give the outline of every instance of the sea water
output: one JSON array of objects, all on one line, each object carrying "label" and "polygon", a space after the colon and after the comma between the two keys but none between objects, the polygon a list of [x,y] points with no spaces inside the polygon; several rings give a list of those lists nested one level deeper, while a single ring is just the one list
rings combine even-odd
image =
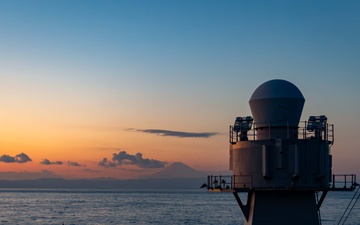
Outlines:
[{"label": "sea water", "polygon": [[[65,190],[23,189],[0,189],[0,224],[106,224],[211,224],[243,224],[244,218],[234,196],[230,193],[210,193],[205,190]],[[321,208],[322,225],[336,225],[345,209],[353,196],[355,192],[329,192]],[[345,224],[352,225],[360,225],[360,203],[355,205]]]}]

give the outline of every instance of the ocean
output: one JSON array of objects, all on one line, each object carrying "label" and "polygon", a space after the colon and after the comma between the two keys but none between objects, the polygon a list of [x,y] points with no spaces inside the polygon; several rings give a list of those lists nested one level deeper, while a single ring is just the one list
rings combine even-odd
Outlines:
[{"label": "ocean", "polygon": [[[195,190],[78,190],[30,189],[0,189],[0,224],[63,224],[67,225],[74,224],[160,224],[217,224],[237,225],[243,224],[244,218],[235,199],[231,193],[210,193],[203,189]],[[355,192],[329,192],[321,208],[322,225],[336,225],[345,209],[353,196]],[[354,207],[345,224],[350,225],[360,225],[360,202]]]}]

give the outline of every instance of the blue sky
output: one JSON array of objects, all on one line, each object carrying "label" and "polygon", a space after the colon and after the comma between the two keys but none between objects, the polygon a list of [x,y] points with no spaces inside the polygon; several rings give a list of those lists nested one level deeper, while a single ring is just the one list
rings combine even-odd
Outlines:
[{"label": "blue sky", "polygon": [[[335,144],[333,148],[335,170],[343,172],[355,172],[360,170],[356,165],[360,158],[357,149],[356,139],[358,135],[360,104],[359,98],[360,70],[360,2],[356,1],[178,1],[143,0],[127,1],[32,1],[16,0],[12,1],[0,1],[0,96],[3,127],[0,134],[3,138],[2,154],[27,152],[41,159],[38,147],[42,149],[52,148],[50,144],[43,146],[20,141],[30,133],[36,134],[34,138],[38,143],[53,131],[57,134],[78,132],[79,140],[85,142],[83,148],[77,147],[79,154],[83,154],[87,148],[125,148],[131,155],[141,151],[145,157],[168,161],[182,161],[199,169],[208,169],[212,167],[227,168],[228,160],[227,129],[236,117],[250,115],[248,101],[255,88],[267,80],[278,78],[289,80],[301,90],[306,100],[302,118],[306,120],[310,115],[326,114],[336,128]],[[127,128],[142,129],[159,129],[192,132],[216,132],[224,135],[197,141],[178,140],[156,137],[149,145],[136,143],[144,136],[128,137]],[[59,155],[57,148],[53,147],[43,158]],[[96,145],[86,138],[86,134],[99,139]],[[211,153],[202,160],[204,150],[194,149],[208,149]],[[19,139],[18,143],[6,141],[10,136]]]}]

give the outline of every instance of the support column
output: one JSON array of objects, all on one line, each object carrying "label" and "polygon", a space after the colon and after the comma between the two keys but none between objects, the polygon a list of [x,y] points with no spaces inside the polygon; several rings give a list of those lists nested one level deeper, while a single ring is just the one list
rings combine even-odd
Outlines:
[{"label": "support column", "polygon": [[312,191],[275,191],[253,191],[248,193],[248,200],[246,205],[242,205],[241,200],[239,204],[245,216],[245,225],[290,225],[319,225],[318,206],[316,202],[315,193]]}]

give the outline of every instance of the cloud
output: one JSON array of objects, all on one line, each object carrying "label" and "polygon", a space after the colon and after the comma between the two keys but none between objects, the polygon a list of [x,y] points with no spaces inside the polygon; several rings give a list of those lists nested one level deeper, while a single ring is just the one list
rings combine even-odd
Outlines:
[{"label": "cloud", "polygon": [[113,168],[124,165],[135,165],[141,168],[161,168],[165,167],[166,162],[159,161],[159,160],[143,158],[141,153],[137,153],[134,155],[129,154],[124,151],[120,151],[118,154],[114,153],[112,159],[110,160],[106,158],[105,158],[98,163],[99,166],[107,168]]},{"label": "cloud", "polygon": [[192,132],[174,131],[170,130],[154,129],[147,129],[141,130],[139,129],[127,128],[126,131],[133,131],[142,132],[146,133],[157,134],[161,136],[168,136],[184,138],[209,138],[218,134],[219,133],[213,132]]},{"label": "cloud", "polygon": [[25,153],[21,153],[19,154],[14,157],[7,155],[3,154],[5,155],[0,156],[0,162],[9,163],[24,163],[32,161],[29,156],[28,157]]},{"label": "cloud", "polygon": [[103,160],[102,160],[97,164],[102,167],[109,168],[113,167],[113,168],[118,166],[118,164],[107,159],[108,158],[103,158]]},{"label": "cloud", "polygon": [[77,167],[84,166],[76,162],[68,161],[67,162],[68,167],[69,166],[73,166]]},{"label": "cloud", "polygon": [[[62,165],[65,163],[61,161],[51,161],[47,159],[45,159],[41,162],[40,163],[40,164],[47,165]],[[67,161],[66,164],[68,166],[72,166],[76,167],[85,166],[83,165],[82,165],[77,162],[71,161]]]},{"label": "cloud", "polygon": [[41,162],[40,163],[40,164],[47,165],[61,165],[64,163],[61,161],[51,161],[47,159],[45,159]]}]

